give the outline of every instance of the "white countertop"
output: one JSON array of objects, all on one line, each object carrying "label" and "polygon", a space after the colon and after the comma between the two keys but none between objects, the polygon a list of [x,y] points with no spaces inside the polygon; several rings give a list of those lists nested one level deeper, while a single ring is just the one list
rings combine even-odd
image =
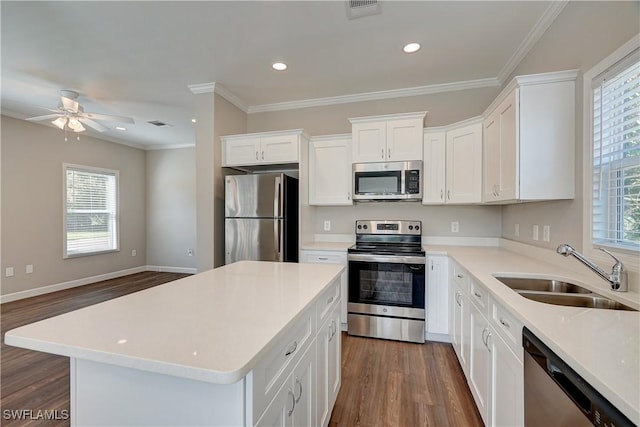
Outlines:
[{"label": "white countertop", "polygon": [[[427,254],[446,254],[469,272],[473,277],[490,291],[495,300],[506,308],[580,375],[636,424],[640,426],[640,312],[600,309],[569,307],[546,304],[524,298],[493,277],[497,273],[512,273],[516,275],[543,275],[566,280],[583,286],[597,293],[619,301],[636,309],[640,308],[640,295],[636,292],[617,293],[609,290],[607,283],[586,268],[583,274],[497,247],[425,246]],[[568,263],[574,260],[562,259]]]},{"label": "white countertop", "polygon": [[221,384],[231,384],[243,378],[253,367],[262,355],[272,347],[287,326],[293,324],[302,313],[342,271],[343,267],[330,264],[304,264],[243,261],[78,310],[8,331],[5,335],[5,344],[66,356]]}]

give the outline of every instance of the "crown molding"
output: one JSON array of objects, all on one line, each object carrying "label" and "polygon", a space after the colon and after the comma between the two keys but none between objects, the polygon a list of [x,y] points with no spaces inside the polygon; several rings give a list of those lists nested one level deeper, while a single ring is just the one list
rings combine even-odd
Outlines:
[{"label": "crown molding", "polygon": [[341,104],[371,101],[431,94],[488,87],[501,86],[497,78],[482,79],[438,84],[407,88],[363,93],[331,97],[302,100],[252,106],[248,108],[247,114],[266,112],[279,111],[315,107]]},{"label": "crown molding", "polygon": [[249,108],[244,100],[234,94],[225,87],[219,83],[213,82],[205,83],[188,85],[189,90],[195,95],[209,93],[213,93],[218,94],[238,108],[244,112],[248,113]]},{"label": "crown molding", "polygon": [[559,15],[568,3],[568,0],[552,1],[540,18],[525,37],[525,38],[513,54],[505,64],[496,77],[501,85],[509,77],[524,58],[539,40]]}]

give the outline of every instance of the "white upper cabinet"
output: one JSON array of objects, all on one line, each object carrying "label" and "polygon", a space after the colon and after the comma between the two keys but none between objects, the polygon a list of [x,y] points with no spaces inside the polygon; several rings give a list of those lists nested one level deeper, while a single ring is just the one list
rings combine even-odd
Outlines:
[{"label": "white upper cabinet", "polygon": [[299,163],[299,159],[300,145],[302,141],[307,139],[302,130],[289,130],[283,131],[235,135],[225,136],[221,137],[222,152],[222,166],[226,167],[259,165],[276,164]]},{"label": "white upper cabinet", "polygon": [[480,203],[482,198],[482,125],[479,118],[450,126],[443,130],[432,130],[426,129],[424,133],[423,186],[423,204],[463,204]]},{"label": "white upper cabinet", "polygon": [[487,110],[486,118],[483,124],[484,136],[484,152],[483,201],[490,203],[504,203],[523,201],[570,199],[574,197],[575,109],[575,80],[578,72],[572,71],[559,72],[515,77]]},{"label": "white upper cabinet", "polygon": [[426,112],[355,118],[349,119],[352,124],[352,159],[353,163],[368,162],[422,160],[423,138],[423,126]]},{"label": "white upper cabinet", "polygon": [[309,143],[309,205],[352,205],[351,188],[352,184],[351,135],[343,135],[312,137]]}]

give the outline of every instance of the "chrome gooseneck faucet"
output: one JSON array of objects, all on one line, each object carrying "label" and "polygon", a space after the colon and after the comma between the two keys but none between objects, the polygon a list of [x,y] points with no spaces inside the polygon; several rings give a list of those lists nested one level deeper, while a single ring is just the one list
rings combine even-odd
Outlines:
[{"label": "chrome gooseneck faucet", "polygon": [[557,249],[557,253],[567,257],[571,255],[605,280],[609,282],[612,290],[622,292],[628,291],[627,273],[621,261],[620,261],[608,251],[602,248],[598,248],[602,251],[606,253],[616,261],[612,268],[611,274],[608,274],[595,264],[571,246],[567,244],[560,244]]}]

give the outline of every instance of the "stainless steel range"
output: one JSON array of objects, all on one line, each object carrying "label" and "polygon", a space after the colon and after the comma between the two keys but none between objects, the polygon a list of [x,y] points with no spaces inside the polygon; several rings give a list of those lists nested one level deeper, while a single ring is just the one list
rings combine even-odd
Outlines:
[{"label": "stainless steel range", "polygon": [[355,225],[356,244],[348,249],[349,284],[348,307],[348,334],[353,335],[423,343],[425,338],[425,254],[421,243],[422,221],[382,221],[358,220]]}]

